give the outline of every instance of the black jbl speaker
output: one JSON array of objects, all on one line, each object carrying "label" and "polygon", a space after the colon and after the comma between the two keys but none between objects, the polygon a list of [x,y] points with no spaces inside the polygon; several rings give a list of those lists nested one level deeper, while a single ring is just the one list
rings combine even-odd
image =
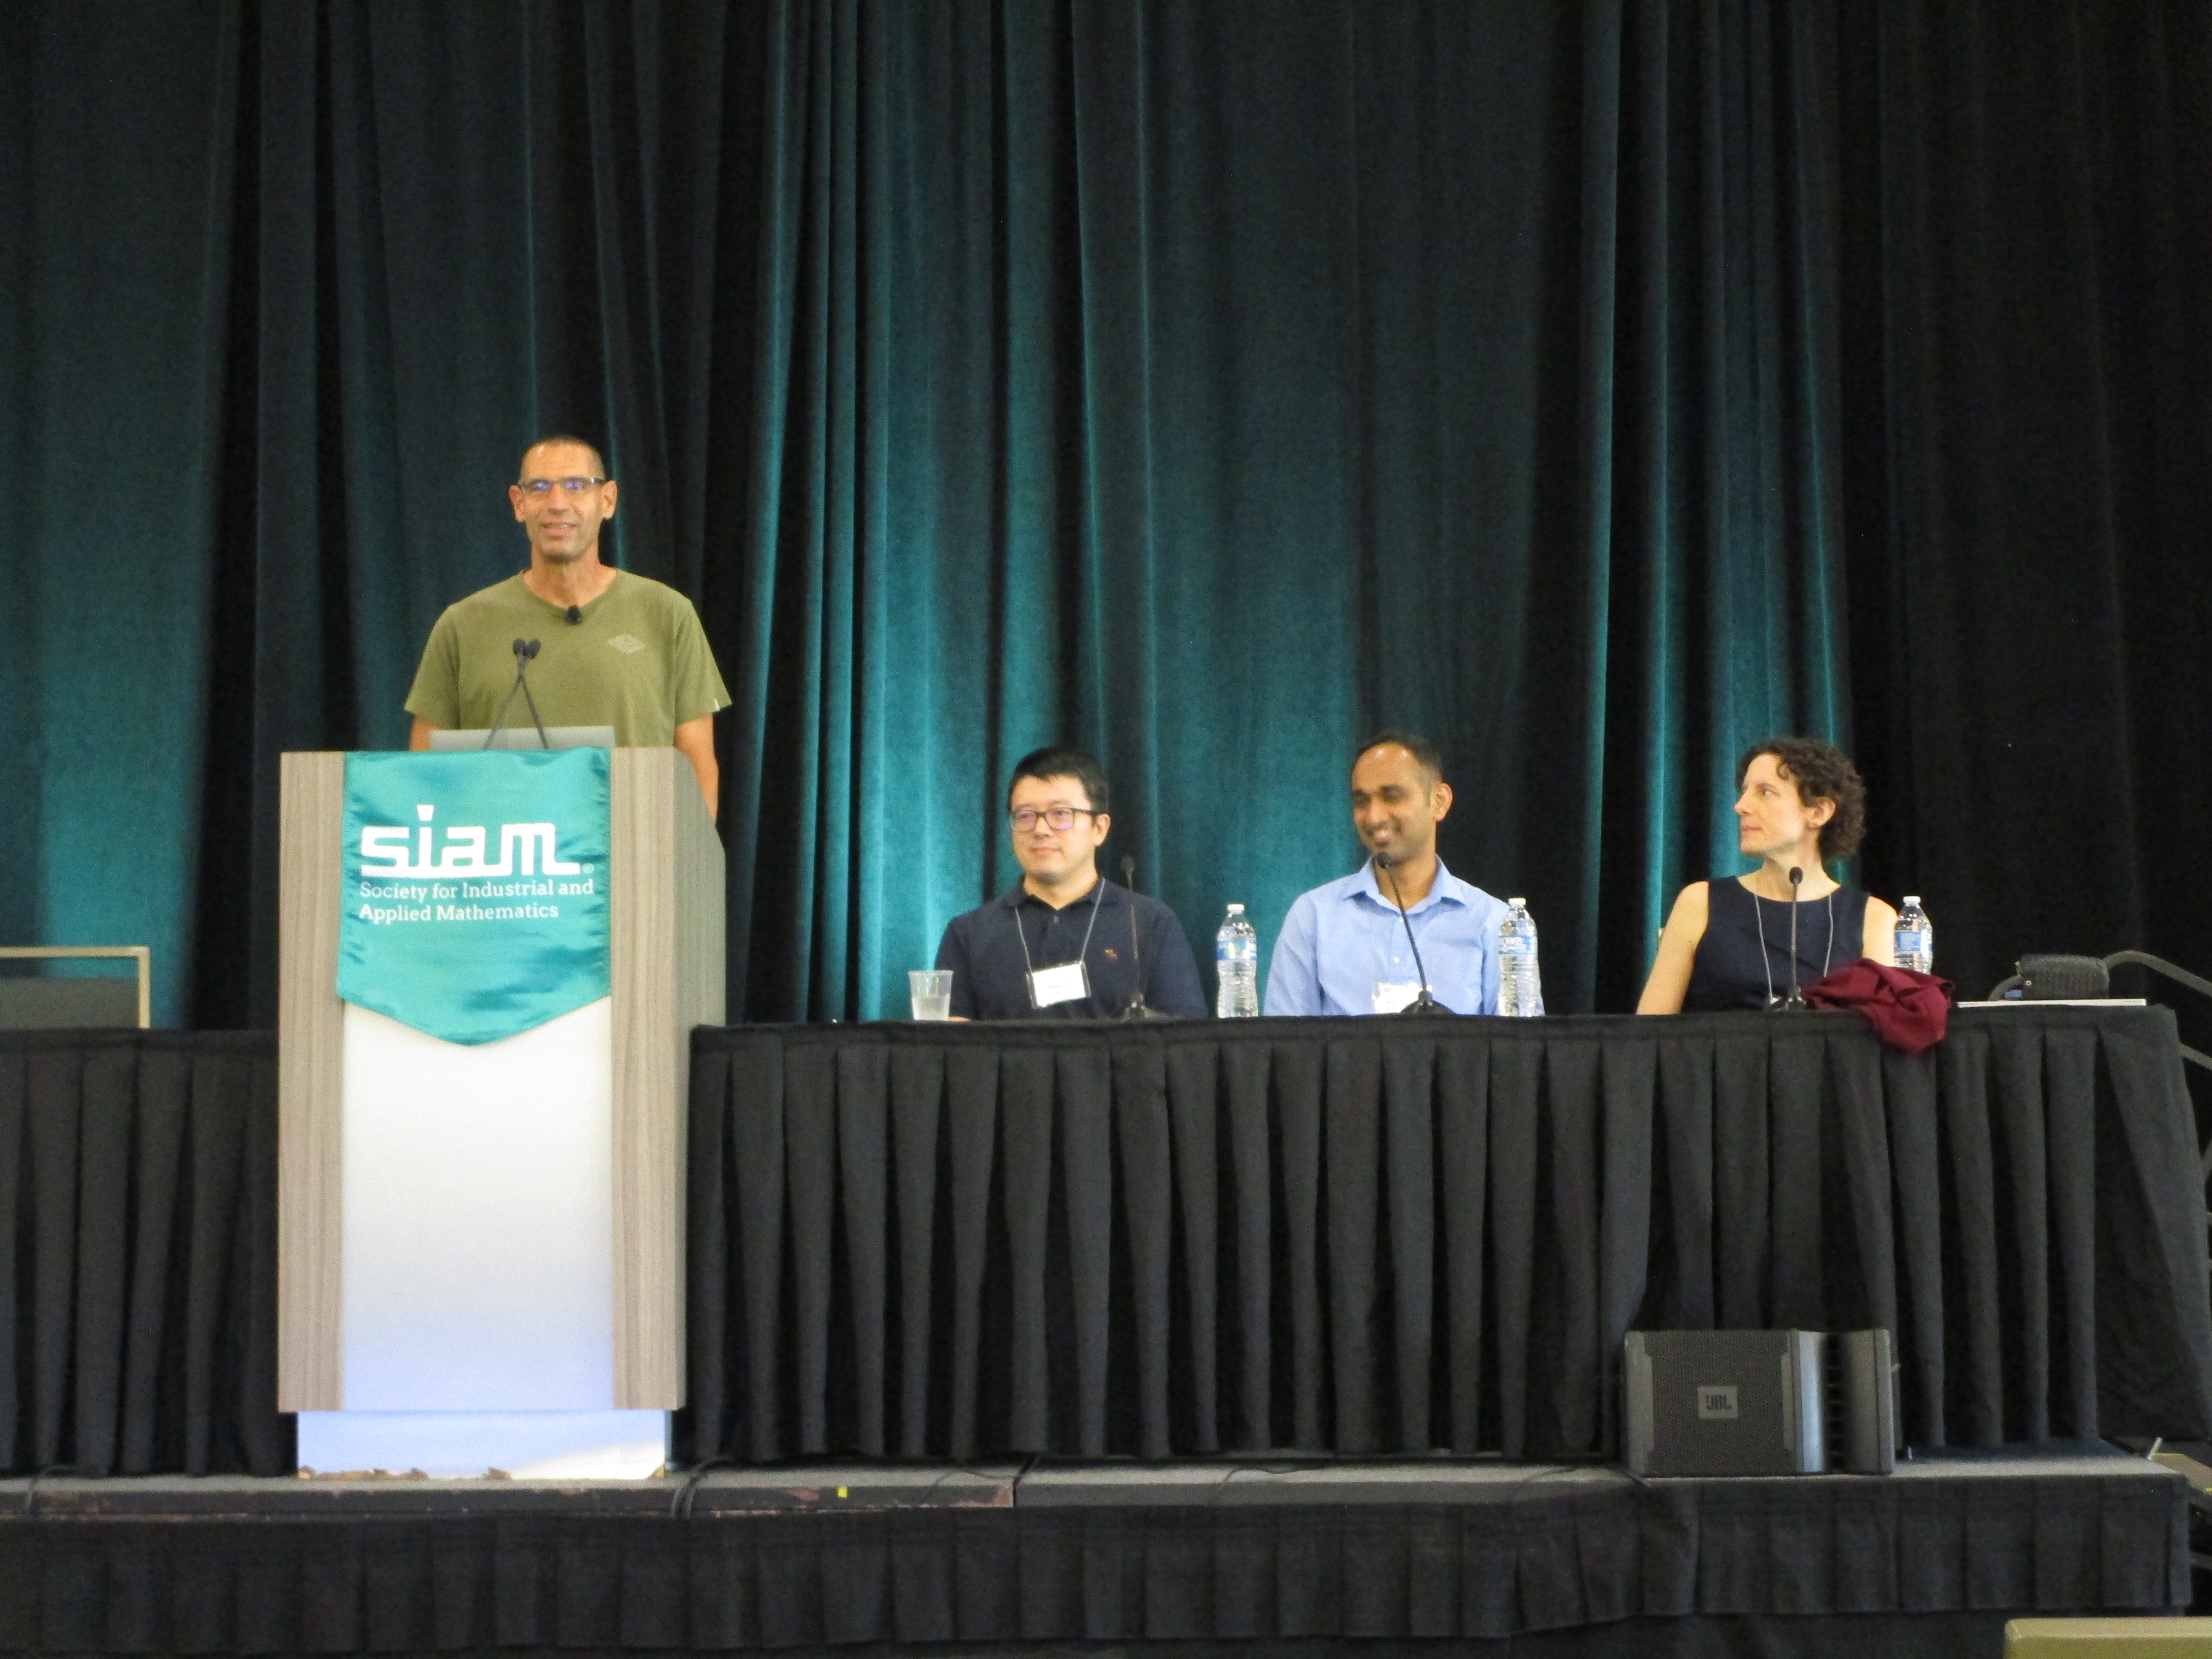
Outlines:
[{"label": "black jbl speaker", "polygon": [[1779,1475],[1820,1473],[1833,1465],[1860,1473],[1889,1473],[1893,1467],[1896,1422],[1890,1332],[1884,1329],[1827,1334],[1796,1330],[1637,1332],[1626,1339],[1624,1376],[1626,1466],[1635,1474],[1665,1475]]},{"label": "black jbl speaker", "polygon": [[1814,1473],[1826,1468],[1824,1336],[1813,1331],[1631,1332],[1625,1342],[1626,1464],[1633,1473],[1663,1475],[1751,1475]]}]

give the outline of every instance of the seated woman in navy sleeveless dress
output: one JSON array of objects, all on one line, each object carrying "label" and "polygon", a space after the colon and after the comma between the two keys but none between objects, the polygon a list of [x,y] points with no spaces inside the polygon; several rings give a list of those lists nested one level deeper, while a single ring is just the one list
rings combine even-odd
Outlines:
[{"label": "seated woman in navy sleeveless dress", "polygon": [[1736,769],[1742,790],[1735,804],[1741,852],[1761,861],[1747,876],[1696,883],[1681,890],[1667,922],[1637,1012],[1653,1015],[1769,1007],[1787,998],[1791,984],[1793,868],[1802,872],[1795,890],[1796,981],[1802,988],[1862,955],[1890,964],[1897,914],[1889,904],[1831,878],[1824,861],[1847,858],[1856,849],[1864,826],[1864,786],[1849,758],[1825,742],[1784,737],[1754,745]]}]

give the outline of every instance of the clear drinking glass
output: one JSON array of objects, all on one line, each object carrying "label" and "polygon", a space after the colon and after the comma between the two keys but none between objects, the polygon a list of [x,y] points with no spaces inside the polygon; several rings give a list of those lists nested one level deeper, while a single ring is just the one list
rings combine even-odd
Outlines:
[{"label": "clear drinking glass", "polygon": [[943,1021],[950,1018],[950,1002],[953,970],[909,970],[910,999],[913,1018],[917,1021]]}]

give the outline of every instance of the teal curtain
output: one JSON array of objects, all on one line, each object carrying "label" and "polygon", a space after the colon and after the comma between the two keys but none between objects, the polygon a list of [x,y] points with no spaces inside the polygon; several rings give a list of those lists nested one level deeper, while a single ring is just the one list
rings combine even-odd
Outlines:
[{"label": "teal curtain", "polygon": [[[2140,770],[2111,779],[2124,813],[2077,804],[2061,837],[2022,833],[2058,769],[2195,734],[2200,700],[2146,726],[2142,686],[2201,681],[2205,365],[2207,27],[2201,6],[2081,3],[2019,17],[1975,3],[1137,0],[765,0],[757,4],[22,3],[0,21],[0,484],[15,618],[0,665],[0,931],[12,939],[154,944],[163,1020],[262,1024],[274,1011],[276,758],[284,749],[397,745],[416,653],[440,607],[523,561],[502,492],[523,443],[552,428],[601,436],[623,489],[613,554],[696,599],[736,701],[721,722],[733,1018],[896,1014],[946,919],[1014,879],[1000,809],[1012,760],[1048,740],[1095,746],[1114,780],[1114,836],[1204,952],[1226,902],[1247,902],[1269,943],[1292,896],[1353,866],[1343,774],[1362,731],[1387,721],[1432,734],[1459,793],[1443,849],[1458,873],[1533,905],[1555,1010],[1627,1006],[1675,888],[1735,868],[1731,767],[1746,742],[1784,729],[1859,742],[1876,795],[1867,878],[1928,896],[1948,968],[1971,982],[2071,927],[2212,957],[2212,914],[2142,903],[2172,851]],[[2102,559],[2139,603],[2085,665],[2057,593]],[[2027,555],[1988,592],[1974,502],[2018,500]],[[2011,753],[1980,740],[2011,680],[2066,714]],[[2009,812],[2002,881],[1976,878],[1993,839],[1974,811]],[[2087,911],[2051,846],[2104,872]]]},{"label": "teal curtain", "polygon": [[1014,878],[995,811],[1013,757],[1063,737],[1104,755],[1121,804],[1111,846],[1158,880],[1200,948],[1228,900],[1247,902],[1269,939],[1295,894],[1352,866],[1343,774],[1361,731],[1385,720],[1431,731],[1445,744],[1462,800],[1443,845],[1462,873],[1535,906],[1559,1006],[1627,996],[1674,884],[1733,855],[1730,769],[1741,744],[1778,728],[1844,734],[1832,448],[1835,315],[1826,265],[1837,188],[1820,25],[1774,9],[1479,8],[1451,3],[1271,8],[781,6],[763,31],[768,161],[754,337],[771,343],[751,414],[754,575],[736,769],[793,808],[740,821],[733,867],[753,872],[747,1006],[794,1013],[886,1009],[948,915]]}]

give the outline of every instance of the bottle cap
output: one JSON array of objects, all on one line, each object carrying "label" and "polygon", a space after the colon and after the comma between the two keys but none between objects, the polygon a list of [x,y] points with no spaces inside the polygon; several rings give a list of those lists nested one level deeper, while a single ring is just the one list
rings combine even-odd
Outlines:
[{"label": "bottle cap", "polygon": [[1904,904],[1909,908],[1916,908],[1919,906],[1921,902],[1918,896],[1906,895],[1904,899]]},{"label": "bottle cap", "polygon": [[1509,908],[1522,908],[1526,907],[1526,901],[1524,897],[1519,896],[1512,896],[1508,899]]},{"label": "bottle cap", "polygon": [[1228,913],[1231,915],[1242,914],[1246,908],[1242,902],[1231,902],[1227,906]]}]

